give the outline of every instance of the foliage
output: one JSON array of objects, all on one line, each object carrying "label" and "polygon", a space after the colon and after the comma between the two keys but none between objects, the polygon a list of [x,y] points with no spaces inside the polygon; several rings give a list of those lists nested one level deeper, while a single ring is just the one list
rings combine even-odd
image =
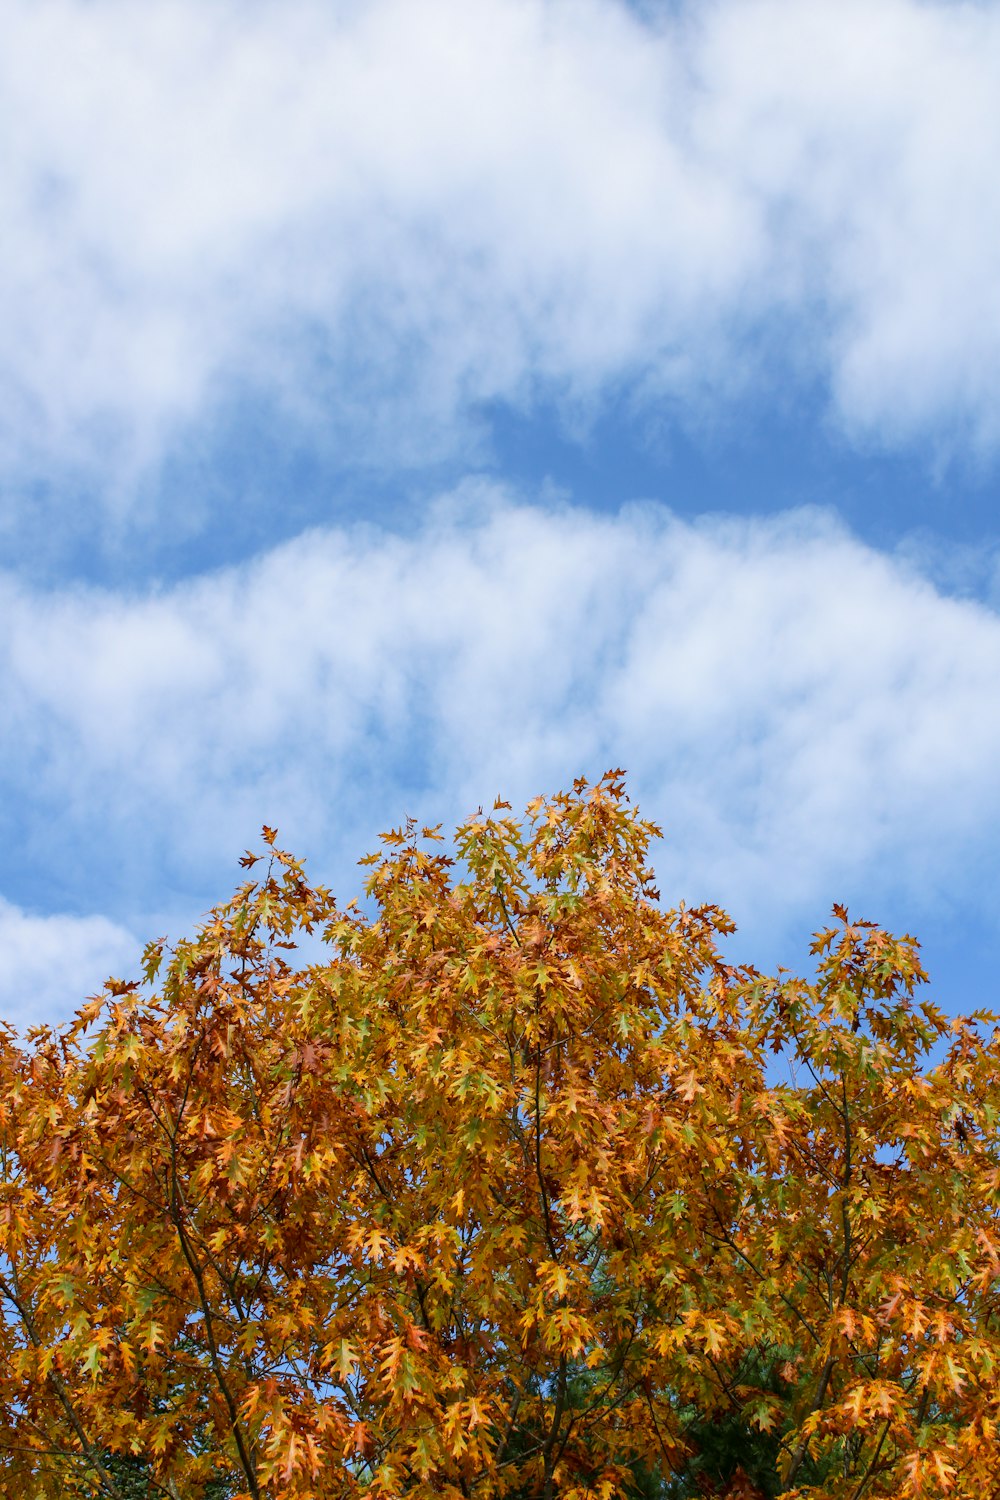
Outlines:
[{"label": "foliage", "polygon": [[[212,914],[193,941],[147,948],[143,982],[113,981],[63,1030],[0,1037],[0,1460],[4,1492],[39,1497],[418,1497],[809,1496],[1000,1496],[998,1036],[988,1015],[950,1022],[914,992],[923,979],[916,945],[835,911],[835,924],[815,938],[816,977],[768,979],[723,961],[717,943],[733,926],[718,908],[662,910],[646,859],[656,828],[631,809],[618,772],[595,785],[532,803],[522,824],[503,803],[458,829],[454,862],[436,830],[393,831],[370,861],[369,910],[339,907],[265,831],[264,870]],[[295,967],[297,939],[320,932],[324,960]]]}]

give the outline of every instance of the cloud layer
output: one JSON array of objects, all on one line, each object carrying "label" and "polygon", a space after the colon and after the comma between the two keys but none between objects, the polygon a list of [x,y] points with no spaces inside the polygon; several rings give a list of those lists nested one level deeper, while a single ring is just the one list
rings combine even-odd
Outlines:
[{"label": "cloud layer", "polygon": [[634,509],[614,518],[521,504],[501,491],[472,485],[442,501],[408,539],[367,528],[315,531],[246,565],[132,597],[90,589],[33,592],[8,579],[0,595],[2,800],[8,820],[32,808],[24,871],[62,870],[73,910],[101,912],[146,938],[149,924],[222,898],[235,882],[235,858],[266,820],[347,898],[361,888],[354,862],[388,821],[457,819],[501,793],[516,803],[620,763],[645,811],[664,823],[667,837],[657,862],[667,899],[720,899],[761,929],[821,917],[831,901],[860,892],[868,901],[969,902],[995,921],[984,872],[994,868],[1000,810],[1000,618],[986,606],[943,596],[908,563],[868,549],[820,512],[799,512],[773,521],[685,523],[658,507]]},{"label": "cloud layer", "polygon": [[288,426],[390,463],[452,451],[485,401],[529,405],[544,392],[577,418],[623,387],[650,410],[702,414],[789,378],[826,391],[830,409],[854,440],[989,449],[998,442],[1000,155],[1000,8],[906,0],[732,0],[635,12],[616,0],[256,0],[150,0],[141,6],[79,0],[10,0],[0,70],[6,152],[0,178],[4,233],[0,254],[0,475],[10,496],[40,482],[94,476],[111,504],[127,505],[137,477],[249,395],[280,408]]}]

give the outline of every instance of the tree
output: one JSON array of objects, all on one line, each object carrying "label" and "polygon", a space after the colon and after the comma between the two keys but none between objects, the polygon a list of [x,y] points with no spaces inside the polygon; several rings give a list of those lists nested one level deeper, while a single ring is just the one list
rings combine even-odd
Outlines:
[{"label": "tree", "polygon": [[[453,860],[435,829],[397,829],[369,861],[368,909],[339,907],[265,831],[265,861],[189,942],[147,948],[143,981],[113,981],[63,1030],[4,1035],[0,1052],[0,1340],[0,1475],[33,1496],[344,1497],[357,1494],[578,1500],[628,1495],[996,1495],[1000,1279],[997,1035],[988,1016],[951,1023],[913,995],[923,977],[915,946],[836,911],[836,925],[816,937],[816,979],[766,978],[722,961],[717,940],[733,926],[718,908],[662,910],[646,857],[657,828],[633,812],[618,772],[531,806],[520,823],[503,803],[459,828]],[[295,967],[298,936],[322,933],[325,960]],[[930,1068],[930,1049],[951,1035],[946,1060]]]}]

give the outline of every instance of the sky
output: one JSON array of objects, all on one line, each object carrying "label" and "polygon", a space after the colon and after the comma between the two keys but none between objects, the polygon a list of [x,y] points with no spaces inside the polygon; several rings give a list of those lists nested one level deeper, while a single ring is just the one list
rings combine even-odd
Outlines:
[{"label": "sky", "polygon": [[344,903],[363,889],[358,859],[408,816],[452,826],[499,795],[517,805],[621,765],[639,810],[664,828],[653,858],[666,903],[719,901],[738,922],[733,957],[801,969],[833,903],[922,940],[934,998],[951,1013],[999,1004],[1000,880],[1000,2],[987,0],[57,0],[4,0],[0,123],[0,1015],[18,1027],[65,1021],[109,973],[129,977],[148,938],[183,936],[239,882],[238,859],[266,823]]}]

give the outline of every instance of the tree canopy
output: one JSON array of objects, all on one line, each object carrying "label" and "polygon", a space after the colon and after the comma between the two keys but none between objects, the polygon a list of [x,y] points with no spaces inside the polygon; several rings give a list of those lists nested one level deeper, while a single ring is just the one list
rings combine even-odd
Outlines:
[{"label": "tree canopy", "polygon": [[[657,829],[630,806],[620,771],[512,814],[506,803],[461,825],[449,850],[438,829],[400,828],[368,860],[367,902],[341,908],[264,829],[263,853],[245,855],[246,880],[189,941],[147,947],[141,979],[111,981],[66,1027],[0,1036],[0,1474],[5,1492],[37,1497],[208,1497],[613,1500],[616,1496],[985,1497],[1000,1495],[1000,1035],[990,1014],[948,1019],[925,998],[918,946],[838,909],[814,940],[815,974],[763,976],[720,954],[733,923],[716,906],[663,908],[647,859]],[[321,957],[304,964],[298,943],[321,935]]]}]

